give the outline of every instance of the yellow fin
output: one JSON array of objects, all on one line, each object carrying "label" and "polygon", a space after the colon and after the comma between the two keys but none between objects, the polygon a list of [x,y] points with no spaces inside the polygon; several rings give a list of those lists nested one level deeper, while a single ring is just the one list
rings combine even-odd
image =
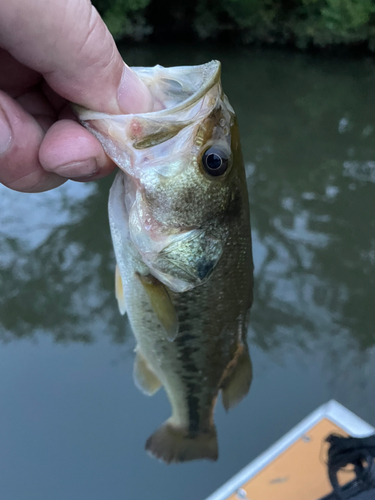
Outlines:
[{"label": "yellow fin", "polygon": [[237,404],[245,397],[249,390],[252,380],[252,365],[247,345],[245,344],[237,359],[234,369],[224,381],[222,388],[222,400],[224,408],[228,410]]},{"label": "yellow fin", "polygon": [[119,310],[121,315],[124,315],[126,312],[126,307],[122,281],[118,265],[116,263],[115,278],[115,293],[118,304]]},{"label": "yellow fin", "polygon": [[143,276],[139,274],[137,274],[148,296],[153,309],[164,329],[168,340],[173,341],[176,337],[178,330],[178,319],[176,311],[166,287],[152,275]]},{"label": "yellow fin", "polygon": [[176,463],[199,459],[206,459],[216,461],[218,457],[218,448],[216,430],[213,424],[209,431],[204,433],[202,432],[195,435],[189,435],[186,428],[175,426],[167,420],[153,435],[149,437],[146,443],[146,450],[153,456],[167,463]]},{"label": "yellow fin", "polygon": [[134,366],[133,375],[136,386],[145,394],[150,396],[156,393],[161,386],[161,382],[150,368],[147,362],[137,348],[136,355]]}]

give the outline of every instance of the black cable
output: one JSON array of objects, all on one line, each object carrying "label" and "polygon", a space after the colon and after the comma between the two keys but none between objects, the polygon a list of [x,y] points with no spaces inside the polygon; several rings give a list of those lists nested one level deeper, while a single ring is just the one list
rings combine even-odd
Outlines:
[{"label": "black cable", "polygon": [[[375,435],[365,438],[344,437],[336,434],[331,434],[326,440],[330,445],[328,452],[328,473],[333,489],[335,495],[338,500],[348,500],[351,498],[355,498],[358,492],[368,491],[375,488]],[[348,464],[353,464],[356,476],[356,480],[351,483],[354,488],[341,488],[338,482],[337,475],[339,470],[345,468]],[[375,489],[374,491],[374,500],[375,498]]]}]

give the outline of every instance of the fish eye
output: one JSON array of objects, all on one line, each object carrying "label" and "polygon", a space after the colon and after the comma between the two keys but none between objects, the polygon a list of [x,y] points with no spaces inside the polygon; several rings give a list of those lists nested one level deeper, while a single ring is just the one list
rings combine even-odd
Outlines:
[{"label": "fish eye", "polygon": [[223,150],[217,147],[210,147],[203,153],[202,158],[202,162],[204,170],[211,176],[218,176],[223,175],[226,171],[229,165],[229,161],[228,156]]}]

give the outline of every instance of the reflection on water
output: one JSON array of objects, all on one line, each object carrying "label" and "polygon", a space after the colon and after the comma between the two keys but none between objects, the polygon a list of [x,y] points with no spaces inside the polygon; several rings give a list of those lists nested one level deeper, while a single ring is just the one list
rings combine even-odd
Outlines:
[{"label": "reflection on water", "polygon": [[[323,352],[326,379],[334,396],[373,422],[375,417],[375,332],[374,328],[375,312],[373,305],[375,286],[375,220],[372,215],[375,191],[375,137],[374,122],[375,96],[374,88],[375,72],[371,61],[352,62],[323,60],[319,62],[296,56],[287,65],[279,64],[273,82],[269,72],[272,65],[269,58],[254,66],[251,77],[242,85],[248,93],[248,107],[240,106],[245,94],[237,95],[240,122],[249,124],[241,129],[247,163],[255,242],[256,288],[252,322],[252,340],[265,350],[277,350],[279,358],[292,347],[311,353]],[[275,64],[276,54],[270,57]]]},{"label": "reflection on water", "polygon": [[107,201],[106,188],[110,186],[108,180],[100,192],[96,184],[69,183],[51,192],[33,195],[16,193],[0,185],[0,284],[2,292],[0,299],[0,338],[6,342],[15,337],[31,337],[37,332],[43,331],[53,335],[56,341],[69,341],[92,342],[94,330],[99,333],[110,333],[116,341],[123,341],[125,329],[118,316],[117,307],[113,298],[113,284],[112,273],[114,264],[108,227],[106,208]]},{"label": "reflection on water", "polygon": [[[235,53],[216,48],[206,50],[149,48],[124,49],[128,62],[137,65],[163,64],[168,65],[201,63],[212,58],[222,59],[224,87],[239,118],[251,202],[255,269],[255,296],[249,335],[255,369],[253,390],[245,402],[232,415],[218,418],[221,458],[215,469],[198,464],[169,474],[139,458],[148,479],[144,485],[130,474],[127,485],[129,491],[147,493],[147,485],[153,485],[163,498],[173,498],[176,490],[167,485],[195,484],[193,494],[202,499],[289,428],[321,402],[333,397],[375,425],[375,306],[375,220],[373,216],[375,197],[375,68],[372,60],[319,59],[270,51],[239,51]],[[113,294],[113,258],[107,220],[106,205],[110,179],[87,186],[69,184],[49,194],[25,195],[0,189],[0,264],[1,268],[0,335],[4,341],[31,336],[41,331],[57,340],[91,342],[103,335],[120,342],[125,338],[124,319],[119,317]],[[158,397],[149,401],[148,412],[163,411],[168,414],[167,403]],[[192,488],[178,488],[180,498],[192,498]],[[138,425],[139,445],[151,429]],[[119,499],[121,487],[113,485]],[[248,430],[248,425],[254,426],[256,436]],[[131,456],[134,449],[123,451]],[[276,407],[279,419],[274,419]]]}]

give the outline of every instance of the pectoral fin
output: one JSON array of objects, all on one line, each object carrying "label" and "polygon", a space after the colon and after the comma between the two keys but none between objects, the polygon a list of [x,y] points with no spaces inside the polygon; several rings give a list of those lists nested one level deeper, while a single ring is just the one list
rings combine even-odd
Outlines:
[{"label": "pectoral fin", "polygon": [[252,380],[252,365],[247,345],[244,345],[242,351],[238,357],[235,366],[224,382],[222,388],[222,400],[224,408],[228,410],[237,404],[245,397],[249,390]]},{"label": "pectoral fin", "polygon": [[145,394],[150,396],[157,392],[157,390],[161,387],[161,383],[159,380],[149,367],[148,363],[139,351],[137,349],[134,365],[134,369],[133,374],[135,383],[138,388]]},{"label": "pectoral fin", "polygon": [[168,340],[173,341],[177,335],[178,329],[178,317],[170,296],[165,286],[152,275],[143,276],[139,274],[137,274],[148,296],[153,309],[164,329]]},{"label": "pectoral fin", "polygon": [[118,265],[116,265],[115,276],[115,290],[116,298],[117,300],[120,313],[123,315],[126,313],[126,307],[122,281]]}]

